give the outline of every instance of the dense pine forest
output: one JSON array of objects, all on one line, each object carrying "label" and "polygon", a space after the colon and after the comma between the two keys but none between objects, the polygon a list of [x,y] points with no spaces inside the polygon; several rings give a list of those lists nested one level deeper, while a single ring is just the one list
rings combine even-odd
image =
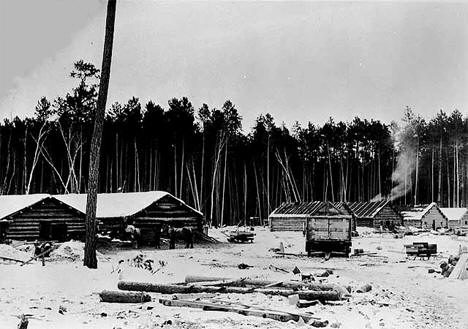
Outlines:
[{"label": "dense pine forest", "polygon": [[[366,201],[390,197],[397,206],[435,202],[445,207],[468,206],[468,117],[457,110],[446,112],[442,110],[427,122],[411,109],[402,107],[402,116],[391,123],[357,117],[350,122],[337,122],[332,117],[321,126],[311,122],[305,126],[299,124],[289,127],[278,123],[267,113],[258,117],[252,128],[243,126],[237,107],[229,99],[218,110],[206,104],[196,109],[187,98],[173,98],[163,105],[150,101],[143,105],[136,96],[125,103],[115,103],[108,109],[104,129],[100,175],[100,192],[167,190],[204,213],[207,221],[215,225],[232,224],[251,218],[263,219],[282,202],[319,200],[340,201]],[[75,63],[70,77],[76,81],[76,87],[57,99],[40,98],[33,117],[5,119],[0,127],[0,194],[9,194],[86,192],[90,142],[100,72],[92,64],[81,61]],[[316,109],[311,109],[311,120]]]}]

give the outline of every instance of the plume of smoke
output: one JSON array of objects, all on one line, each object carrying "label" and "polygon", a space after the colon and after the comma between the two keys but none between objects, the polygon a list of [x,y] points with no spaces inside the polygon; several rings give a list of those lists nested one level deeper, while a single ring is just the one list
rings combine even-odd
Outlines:
[{"label": "plume of smoke", "polygon": [[390,200],[393,200],[403,196],[412,188],[412,181],[411,177],[415,169],[416,150],[410,145],[406,145],[402,146],[400,139],[401,134],[397,134],[397,142],[400,147],[400,152],[397,158],[397,164],[395,169],[392,175],[392,182],[395,184],[390,193]]},{"label": "plume of smoke", "polygon": [[373,197],[370,201],[371,202],[378,202],[383,200],[384,199],[380,193],[379,193]]}]

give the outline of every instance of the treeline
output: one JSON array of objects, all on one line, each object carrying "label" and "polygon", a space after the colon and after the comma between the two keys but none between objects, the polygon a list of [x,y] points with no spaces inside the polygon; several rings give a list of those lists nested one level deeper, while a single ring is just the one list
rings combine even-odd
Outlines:
[{"label": "treeline", "polygon": [[[234,224],[252,217],[263,219],[282,202],[319,200],[342,201],[367,201],[384,197],[392,198],[396,204],[419,204],[434,201],[443,206],[467,206],[468,162],[468,118],[456,110],[449,114],[441,111],[427,123],[407,107],[401,124],[392,123],[388,125],[379,121],[356,118],[350,122],[337,122],[332,119],[320,126],[310,123],[306,127],[296,124],[290,129],[283,125],[278,125],[269,114],[259,115],[251,131],[242,131],[242,120],[235,105],[228,99],[220,109],[211,108],[205,104],[197,110],[186,97],[171,99],[165,107],[151,101],[143,105],[136,97],[123,104],[113,103],[107,114],[104,129],[100,175],[100,192],[167,190],[203,212],[208,222],[215,224]],[[86,192],[90,141],[100,72],[91,64],[80,61],[75,64],[70,76],[78,81],[76,87],[64,96],[53,100],[40,98],[32,118],[5,120],[0,127],[0,194],[9,194]]]}]

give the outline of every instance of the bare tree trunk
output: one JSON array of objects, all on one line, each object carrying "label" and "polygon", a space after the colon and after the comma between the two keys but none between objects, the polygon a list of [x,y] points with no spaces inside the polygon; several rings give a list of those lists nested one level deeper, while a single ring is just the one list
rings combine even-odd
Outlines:
[{"label": "bare tree trunk", "polygon": [[418,186],[419,168],[419,140],[416,152],[416,156],[415,173],[415,180],[414,197],[414,205],[418,204],[417,200]]},{"label": "bare tree trunk", "polygon": [[[42,131],[45,127],[45,122],[40,128],[37,140],[33,138],[36,142],[36,146],[33,160],[31,169],[29,174],[29,178],[25,189],[25,194],[29,194],[30,193],[31,183],[32,185],[33,174],[41,153],[41,149],[43,148],[43,144],[45,140],[47,132]],[[26,167],[24,169],[27,173],[27,165],[25,162],[24,166]]]},{"label": "bare tree trunk", "polygon": [[257,202],[258,214],[260,221],[262,220],[262,216],[260,200],[260,196],[258,179],[257,170],[255,165],[255,161],[254,160],[253,165],[254,173],[256,186]]},{"label": "bare tree trunk", "polygon": [[247,215],[247,178],[247,167],[245,161],[244,162],[244,225],[246,225]]},{"label": "bare tree trunk", "polygon": [[185,137],[182,137],[182,152],[180,170],[180,182],[179,193],[179,197],[181,198],[183,197],[182,192],[183,192],[183,188],[184,170],[183,169],[185,165]]},{"label": "bare tree trunk", "polygon": [[267,178],[266,182],[267,188],[266,186],[267,192],[267,213],[269,214],[271,213],[270,206],[270,134],[268,131],[267,146],[267,155],[266,159],[267,163],[267,169],[266,167],[267,173]]},{"label": "bare tree trunk", "polygon": [[334,195],[333,183],[332,168],[331,161],[330,150],[328,145],[327,143],[328,160],[330,176],[330,180],[331,194],[331,198],[332,202],[335,202]]},{"label": "bare tree trunk", "polygon": [[90,152],[90,156],[87,203],[86,208],[86,219],[85,223],[86,231],[86,236],[84,252],[84,266],[91,268],[97,268],[96,245],[96,219],[97,193],[99,181],[99,170],[100,150],[102,139],[102,133],[104,122],[111,65],[116,5],[116,0],[108,0],[106,23],[106,27],[101,75],[100,85],[97,103],[96,114]]},{"label": "bare tree trunk", "polygon": [[177,140],[176,138],[174,145],[174,194],[177,198],[179,196],[178,193],[178,182],[177,175],[178,177],[177,171],[178,173],[177,162]]},{"label": "bare tree trunk", "polygon": [[227,165],[228,149],[228,144],[226,141],[225,150],[224,168],[223,177],[223,186],[222,191],[221,210],[221,217],[220,215],[221,221],[221,226],[223,226],[224,222],[224,215],[225,197],[225,193],[227,169]]},{"label": "bare tree trunk", "polygon": [[450,177],[450,173],[449,156],[449,152],[448,150],[446,151],[447,157],[447,194],[447,207],[451,207],[451,190]]},{"label": "bare tree trunk", "polygon": [[23,155],[23,168],[22,183],[23,193],[26,194],[27,171],[27,139],[28,127],[26,123],[25,127],[23,145],[24,152]]},{"label": "bare tree trunk", "polygon": [[438,168],[438,193],[437,202],[440,206],[441,205],[442,199],[442,156],[442,137],[440,137],[439,146]]},{"label": "bare tree trunk", "polygon": [[456,167],[456,207],[460,207],[460,177],[459,162],[459,158],[458,141],[455,142],[455,143]]},{"label": "bare tree trunk", "polygon": [[202,154],[201,157],[201,165],[200,172],[201,170],[200,185],[200,191],[199,196],[200,204],[200,208],[199,210],[203,212],[204,210],[204,205],[205,203],[203,198],[204,190],[204,176],[205,156],[205,146],[206,142],[205,131],[205,125],[203,128]]},{"label": "bare tree trunk", "polygon": [[431,202],[434,202],[434,155],[435,151],[434,150],[434,146],[432,146],[431,153]]}]

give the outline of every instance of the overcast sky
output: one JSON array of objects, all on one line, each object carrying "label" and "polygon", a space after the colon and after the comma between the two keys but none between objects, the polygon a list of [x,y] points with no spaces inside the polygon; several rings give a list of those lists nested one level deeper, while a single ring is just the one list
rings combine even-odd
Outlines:
[{"label": "overcast sky", "polygon": [[[117,9],[114,48],[108,104],[115,101],[124,102],[131,96],[139,97],[145,103],[149,98],[167,107],[168,98],[187,96],[198,109],[203,102],[219,108],[226,99],[232,100],[244,118],[244,128],[249,129],[260,113],[270,112],[278,123],[285,121],[289,126],[295,121],[322,123],[331,116],[338,120],[350,120],[355,116],[391,121],[400,119],[407,104],[429,119],[440,109],[449,111],[456,108],[464,113],[468,112],[468,3],[441,3],[285,2],[175,2],[118,0]],[[68,76],[73,62],[81,58],[94,63],[100,68],[104,30],[106,0],[0,0],[0,116],[32,115],[37,101],[42,95],[52,99],[69,91],[75,82]]]}]

